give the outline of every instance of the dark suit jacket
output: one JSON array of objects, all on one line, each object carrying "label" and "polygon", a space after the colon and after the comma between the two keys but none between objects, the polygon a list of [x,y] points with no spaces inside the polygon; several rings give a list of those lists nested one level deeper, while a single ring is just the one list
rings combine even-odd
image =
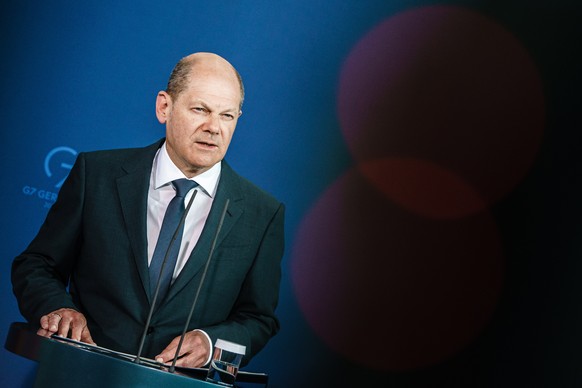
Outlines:
[{"label": "dark suit jacket", "polygon": [[[21,313],[30,322],[37,324],[41,316],[62,307],[77,309],[85,314],[93,338],[98,345],[136,355],[150,305],[146,227],[146,212],[148,188],[154,155],[164,139],[146,148],[100,151],[79,154],[78,158],[38,234],[25,251],[14,260],[12,268],[12,283]],[[189,328],[205,329],[214,343],[218,337],[247,346],[246,364],[279,329],[279,323],[274,313],[278,299],[283,249],[284,205],[237,174],[223,160],[221,175],[216,195],[200,239],[187,263],[158,309],[154,313],[144,349],[144,356],[153,357],[163,350],[173,338],[181,334],[201,277],[226,200],[231,200]],[[66,287],[70,280],[69,293]]]}]

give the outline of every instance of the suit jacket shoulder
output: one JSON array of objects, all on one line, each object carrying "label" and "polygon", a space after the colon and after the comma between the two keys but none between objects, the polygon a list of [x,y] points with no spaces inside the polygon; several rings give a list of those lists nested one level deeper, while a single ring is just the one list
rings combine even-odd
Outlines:
[{"label": "suit jacket shoulder", "polygon": [[267,207],[275,210],[281,206],[281,202],[272,195],[244,177],[235,172],[226,161],[222,161],[221,184],[224,183],[233,194],[242,196],[247,200],[259,206]]}]

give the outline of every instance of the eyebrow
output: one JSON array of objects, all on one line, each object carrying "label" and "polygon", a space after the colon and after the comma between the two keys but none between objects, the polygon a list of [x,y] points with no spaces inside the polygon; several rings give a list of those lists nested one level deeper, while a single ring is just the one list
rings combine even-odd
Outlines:
[{"label": "eyebrow", "polygon": [[[199,104],[203,106],[204,108],[209,110],[210,111],[214,111],[207,103],[200,99],[198,99],[193,102],[194,105]],[[231,113],[235,114],[239,111],[238,107],[231,107],[233,108],[228,108],[224,110],[220,111],[220,113]]]}]

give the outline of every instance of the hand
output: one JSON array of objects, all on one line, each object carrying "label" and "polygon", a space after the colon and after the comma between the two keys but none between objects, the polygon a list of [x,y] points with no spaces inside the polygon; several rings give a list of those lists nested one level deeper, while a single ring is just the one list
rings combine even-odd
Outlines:
[{"label": "hand", "polygon": [[[180,350],[180,353],[175,365],[179,366],[192,368],[201,367],[206,363],[210,353],[210,344],[207,339],[206,336],[199,331],[195,330],[186,333]],[[171,363],[175,356],[180,339],[179,335],[158,355],[155,357],[156,361],[164,363]]]},{"label": "hand", "polygon": [[49,337],[55,333],[63,337],[69,337],[75,340],[91,344],[95,344],[88,329],[86,320],[83,314],[75,310],[66,308],[62,308],[41,317],[40,322],[41,327],[37,332],[37,334],[45,337]]}]

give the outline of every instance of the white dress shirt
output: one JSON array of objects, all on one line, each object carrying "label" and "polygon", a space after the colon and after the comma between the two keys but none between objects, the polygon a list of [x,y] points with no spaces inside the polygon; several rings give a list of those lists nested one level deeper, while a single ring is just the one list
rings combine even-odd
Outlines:
[{"label": "white dress shirt", "polygon": [[[164,217],[166,209],[175,195],[175,190],[171,183],[174,180],[187,177],[174,165],[166,150],[165,142],[156,155],[154,159],[149,188],[147,207],[147,231],[148,253],[148,264],[151,262]],[[183,268],[187,261],[201,234],[211,208],[216,191],[221,169],[221,164],[217,163],[210,169],[192,179],[200,185],[190,191],[186,196],[184,205],[185,207],[196,189],[198,192],[186,217],[181,245],[173,276],[174,280]]]}]

